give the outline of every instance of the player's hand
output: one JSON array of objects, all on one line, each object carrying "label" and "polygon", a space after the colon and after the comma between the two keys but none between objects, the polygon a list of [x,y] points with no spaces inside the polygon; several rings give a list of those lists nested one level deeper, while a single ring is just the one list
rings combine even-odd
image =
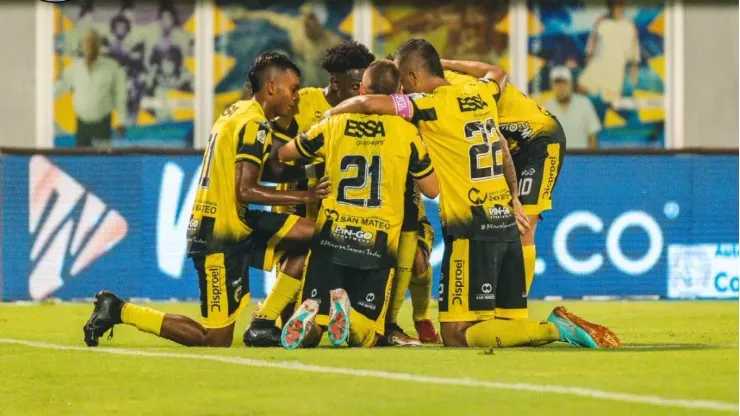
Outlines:
[{"label": "player's hand", "polygon": [[331,192],[331,187],[332,183],[328,176],[323,176],[318,182],[310,191],[310,202],[317,202],[328,197]]},{"label": "player's hand", "polygon": [[512,200],[514,214],[520,234],[524,234],[530,229],[530,225],[529,220],[527,216],[524,212],[523,207],[521,203],[517,198]]}]

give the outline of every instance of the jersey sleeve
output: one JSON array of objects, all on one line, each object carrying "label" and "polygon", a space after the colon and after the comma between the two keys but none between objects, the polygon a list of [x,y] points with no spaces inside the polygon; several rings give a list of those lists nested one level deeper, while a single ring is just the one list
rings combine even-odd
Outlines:
[{"label": "jersey sleeve", "polygon": [[411,151],[409,163],[409,174],[416,179],[421,179],[429,175],[434,171],[429,155],[423,142],[422,141],[418,132],[417,132],[412,136],[411,145]]},{"label": "jersey sleeve", "polygon": [[424,121],[433,121],[437,120],[437,112],[435,108],[435,100],[433,96],[426,94],[409,94],[407,96],[411,104],[412,110],[413,112],[410,121],[414,124]]},{"label": "jersey sleeve", "polygon": [[273,137],[283,141],[287,143],[298,135],[299,125],[295,118],[292,118],[288,127],[286,128],[282,127],[276,122],[271,122],[273,129]]},{"label": "jersey sleeve", "polygon": [[308,159],[314,159],[318,157],[324,157],[323,146],[324,148],[325,135],[329,121],[328,119],[322,121],[314,126],[306,132],[301,134],[296,140],[296,147],[301,156]]},{"label": "jersey sleeve", "polygon": [[269,142],[270,126],[265,122],[249,121],[238,130],[237,139],[238,142],[236,156],[236,161],[247,161],[259,167],[262,165],[264,157],[268,150]]},{"label": "jersey sleeve", "polygon": [[497,82],[493,80],[485,78],[480,78],[477,82],[477,88],[481,89],[483,94],[492,96],[495,102],[498,102],[501,94],[501,90]]}]

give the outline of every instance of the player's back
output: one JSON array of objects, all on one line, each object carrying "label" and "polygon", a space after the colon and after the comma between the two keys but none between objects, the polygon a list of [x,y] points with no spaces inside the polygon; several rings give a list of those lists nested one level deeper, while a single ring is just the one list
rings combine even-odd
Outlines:
[{"label": "player's back", "polygon": [[264,161],[255,155],[270,154],[263,149],[269,148],[271,139],[270,129],[261,106],[253,100],[237,102],[226,109],[215,122],[210,134],[204,156],[195,200],[188,229],[188,254],[193,255],[224,251],[243,243],[252,231],[242,218],[248,209],[247,204],[241,205],[236,198],[236,162],[245,161],[258,165],[261,173]]},{"label": "player's back", "polygon": [[404,215],[406,180],[411,164],[424,154],[425,168],[410,168],[419,175],[428,174],[432,169],[419,138],[417,129],[401,117],[376,115],[344,114],[329,118],[307,133],[314,142],[299,141],[315,148],[322,147],[320,154],[326,162],[326,172],[333,184],[332,194],[322,202],[322,208],[317,223],[319,246],[313,252],[321,251],[335,263],[361,269],[376,269],[393,267]]},{"label": "player's back", "polygon": [[490,240],[514,240],[517,235],[517,227],[509,208],[511,196],[503,174],[503,155],[497,130],[498,114],[495,100],[500,92],[494,81],[478,80],[472,82],[439,87],[431,94],[410,94],[414,109],[412,121],[417,125],[426,144],[437,171],[440,184],[440,209],[445,234],[459,238]]},{"label": "player's back", "polygon": [[[508,83],[498,99],[497,106],[499,128],[509,143],[510,151],[515,154],[522,148],[530,146],[539,138],[546,137],[550,138],[559,130],[556,118],[546,110],[538,105],[534,100],[523,93],[512,84]],[[452,84],[464,84],[476,81],[475,77],[469,75],[447,70],[444,77]]]}]

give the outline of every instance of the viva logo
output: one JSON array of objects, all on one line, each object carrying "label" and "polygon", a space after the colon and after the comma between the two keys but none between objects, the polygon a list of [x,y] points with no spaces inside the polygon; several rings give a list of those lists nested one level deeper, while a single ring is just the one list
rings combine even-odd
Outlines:
[{"label": "viva logo", "polygon": [[29,166],[29,232],[33,238],[30,259],[32,270],[28,279],[30,297],[35,300],[43,299],[51,295],[64,285],[64,278],[73,278],[77,276],[94,262],[117,245],[128,234],[128,223],[118,211],[111,209],[97,196],[86,190],[82,184],[50,162],[45,156],[32,156]]}]

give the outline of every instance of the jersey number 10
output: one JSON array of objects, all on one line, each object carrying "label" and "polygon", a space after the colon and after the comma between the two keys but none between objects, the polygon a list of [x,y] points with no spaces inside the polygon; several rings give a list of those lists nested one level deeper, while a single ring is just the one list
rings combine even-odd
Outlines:
[{"label": "jersey number 10", "polygon": [[[341,159],[340,168],[343,173],[347,172],[353,167],[357,167],[357,175],[352,177],[344,178],[338,183],[338,189],[337,202],[339,203],[361,207],[374,208],[379,208],[382,202],[380,197],[381,175],[381,157],[377,155],[372,156],[369,164],[366,157],[359,155],[346,155]],[[347,190],[361,190],[367,188],[369,178],[370,197],[366,199],[360,198],[348,198],[346,195]]]},{"label": "jersey number 10", "polygon": [[[497,134],[494,119],[487,119],[484,123],[478,120],[469,122],[464,125],[464,132],[466,140],[475,140],[479,133],[483,139],[483,144],[470,145],[469,152],[470,178],[474,181],[480,181],[503,176],[503,163],[501,145],[500,139],[491,142],[490,137]],[[484,167],[480,166],[481,159],[492,156],[492,162],[490,166]]]}]

